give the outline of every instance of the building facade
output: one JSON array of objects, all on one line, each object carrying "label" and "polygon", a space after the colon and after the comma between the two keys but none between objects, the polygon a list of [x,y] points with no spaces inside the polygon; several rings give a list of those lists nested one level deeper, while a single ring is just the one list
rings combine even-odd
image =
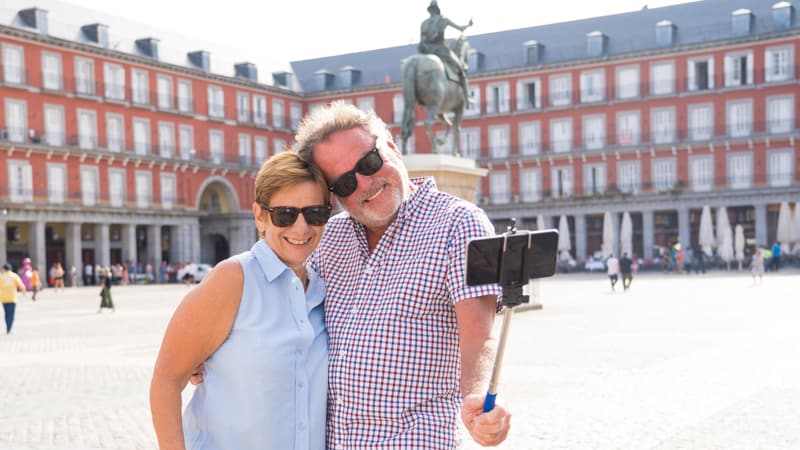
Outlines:
[{"label": "building facade", "polygon": [[[800,95],[796,60],[800,46],[800,31],[791,2],[729,0],[704,1],[571,22],[470,36],[469,76],[472,101],[460,131],[461,153],[490,171],[477,188],[477,199],[501,231],[514,217],[520,227],[554,226],[565,215],[571,231],[573,257],[582,262],[601,248],[603,213],[611,211],[617,231],[624,211],[632,216],[634,253],[650,259],[657,247],[677,242],[696,245],[702,207],[727,208],[731,225],[741,224],[750,243],[763,246],[774,242],[779,203],[800,201],[797,105]],[[184,66],[158,60],[158,40],[142,37],[128,52],[108,48],[108,27],[101,24],[82,25],[78,41],[48,35],[46,10],[22,9],[11,24],[0,26],[0,256],[16,264],[28,255],[42,269],[57,261],[68,265],[199,261],[212,263],[250,247],[256,235],[250,211],[254,178],[261,161],[290,145],[293,130],[304,112],[339,98],[378,113],[399,138],[403,106],[400,60],[417,52],[412,45],[292,62],[292,73],[274,73],[272,85],[258,83],[253,64],[236,64],[234,77],[210,73],[208,52],[188,52]],[[430,153],[419,108],[413,137],[407,143],[412,152]]]}]

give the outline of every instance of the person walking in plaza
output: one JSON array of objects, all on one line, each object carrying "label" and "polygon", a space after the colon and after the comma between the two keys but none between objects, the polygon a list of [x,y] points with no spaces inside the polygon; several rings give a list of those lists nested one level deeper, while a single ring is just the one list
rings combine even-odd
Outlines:
[{"label": "person walking in plaza", "polygon": [[115,312],[115,307],[111,292],[111,288],[113,284],[110,270],[106,269],[101,269],[100,276],[100,282],[102,286],[100,293],[101,303],[96,313],[100,314],[103,308],[108,308]]},{"label": "person walking in plaza", "polygon": [[760,248],[756,248],[751,260],[751,271],[753,279],[753,284],[756,284],[756,279],[758,276],[758,282],[760,285],[763,281],[763,277],[765,269],[765,263],[763,253]]},{"label": "person walking in plaza", "polygon": [[705,261],[706,255],[704,251],[700,246],[696,246],[694,252],[693,251],[695,264],[694,266],[695,272],[697,274],[701,273],[705,274],[706,272],[705,265]]},{"label": "person walking in plaza", "polygon": [[606,262],[607,269],[607,273],[611,283],[612,291],[616,290],[615,289],[615,284],[617,283],[619,274],[619,262],[612,252],[608,258]]},{"label": "person walking in plaza", "polygon": [[[323,305],[325,287],[320,277],[306,262],[321,239],[332,208],[325,180],[318,171],[291,152],[282,152],[267,160],[257,174],[252,210],[260,238],[250,250],[219,263],[198,286],[188,292],[169,322],[153,373],[149,398],[160,450],[189,448],[250,450],[325,449],[328,372],[327,337]],[[204,382],[198,386],[181,419],[181,393],[196,367],[204,362]]]},{"label": "person walking in plaza", "polygon": [[77,287],[77,269],[76,267],[73,263],[70,267],[69,271],[70,277],[70,283],[71,287]]},{"label": "person walking in plaza", "polygon": [[0,301],[3,306],[6,328],[6,334],[11,334],[15,315],[17,297],[16,295],[18,289],[24,297],[26,291],[25,286],[20,277],[12,271],[12,264],[5,263],[0,274]]},{"label": "person walking in plaza", "polygon": [[770,260],[770,271],[775,271],[775,272],[779,271],[780,267],[781,253],[782,251],[780,243],[776,241],[772,247],[772,257]]},{"label": "person walking in plaza", "polygon": [[56,291],[57,293],[59,288],[63,292],[65,287],[64,284],[64,280],[65,272],[63,267],[59,261],[55,265],[54,274],[54,278],[55,282],[54,286]]},{"label": "person walking in plaza", "polygon": [[84,267],[83,274],[83,282],[84,286],[88,286],[94,284],[92,283],[93,277],[93,271],[94,273],[93,265],[90,263],[86,263]]},{"label": "person walking in plaza", "polygon": [[30,281],[30,285],[32,294],[32,301],[36,301],[36,297],[38,293],[42,287],[39,270],[38,268],[34,267],[32,270]]},{"label": "person walking in plaza", "polygon": [[623,253],[622,257],[619,261],[620,271],[622,279],[623,288],[625,291],[629,289],[632,281],[633,275],[633,262],[631,258],[629,258],[627,253]]}]

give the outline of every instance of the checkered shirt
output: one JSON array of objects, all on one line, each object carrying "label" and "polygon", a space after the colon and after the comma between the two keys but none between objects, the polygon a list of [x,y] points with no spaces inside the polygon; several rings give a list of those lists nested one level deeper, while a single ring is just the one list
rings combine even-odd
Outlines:
[{"label": "checkered shirt", "polygon": [[460,358],[455,303],[469,298],[500,294],[498,285],[465,286],[465,253],[468,239],[493,234],[493,226],[483,211],[469,203],[437,190],[434,179],[412,179],[417,188],[401,206],[395,219],[370,255],[364,227],[343,213],[331,218],[313,262],[327,286],[326,319],[329,332],[329,380],[327,440],[329,449],[460,449],[459,422],[461,397],[460,388]]}]

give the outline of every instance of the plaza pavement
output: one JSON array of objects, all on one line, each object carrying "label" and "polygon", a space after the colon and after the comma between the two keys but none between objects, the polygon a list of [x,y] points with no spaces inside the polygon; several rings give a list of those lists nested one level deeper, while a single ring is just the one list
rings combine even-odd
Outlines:
[{"label": "plaza pavement", "polygon": [[[500,393],[513,414],[513,429],[503,449],[800,449],[800,270],[766,274],[762,285],[754,286],[748,273],[710,273],[706,275],[638,274],[629,292],[612,292],[604,274],[561,275],[539,282],[534,294],[545,307],[516,314],[512,323]],[[187,289],[184,285],[114,287],[117,312],[95,313],[100,300],[97,287],[67,289],[65,293],[43,292],[35,303],[28,297],[19,303],[13,335],[0,335],[0,449],[156,449],[148,405],[148,385],[153,364],[168,318]],[[479,448],[468,441],[467,450]]]}]

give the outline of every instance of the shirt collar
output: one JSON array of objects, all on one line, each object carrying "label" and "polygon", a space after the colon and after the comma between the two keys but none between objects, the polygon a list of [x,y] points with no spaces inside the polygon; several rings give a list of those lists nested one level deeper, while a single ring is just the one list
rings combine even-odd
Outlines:
[{"label": "shirt collar", "polygon": [[410,181],[415,188],[406,200],[402,202],[398,211],[397,218],[400,219],[405,220],[413,216],[422,204],[428,193],[437,190],[437,186],[433,177],[420,177],[418,178],[411,178]]},{"label": "shirt collar", "polygon": [[268,281],[272,282],[282,274],[285,270],[290,270],[283,261],[281,261],[270,247],[266,243],[263,239],[259,239],[253,246],[251,250],[268,280]]}]

